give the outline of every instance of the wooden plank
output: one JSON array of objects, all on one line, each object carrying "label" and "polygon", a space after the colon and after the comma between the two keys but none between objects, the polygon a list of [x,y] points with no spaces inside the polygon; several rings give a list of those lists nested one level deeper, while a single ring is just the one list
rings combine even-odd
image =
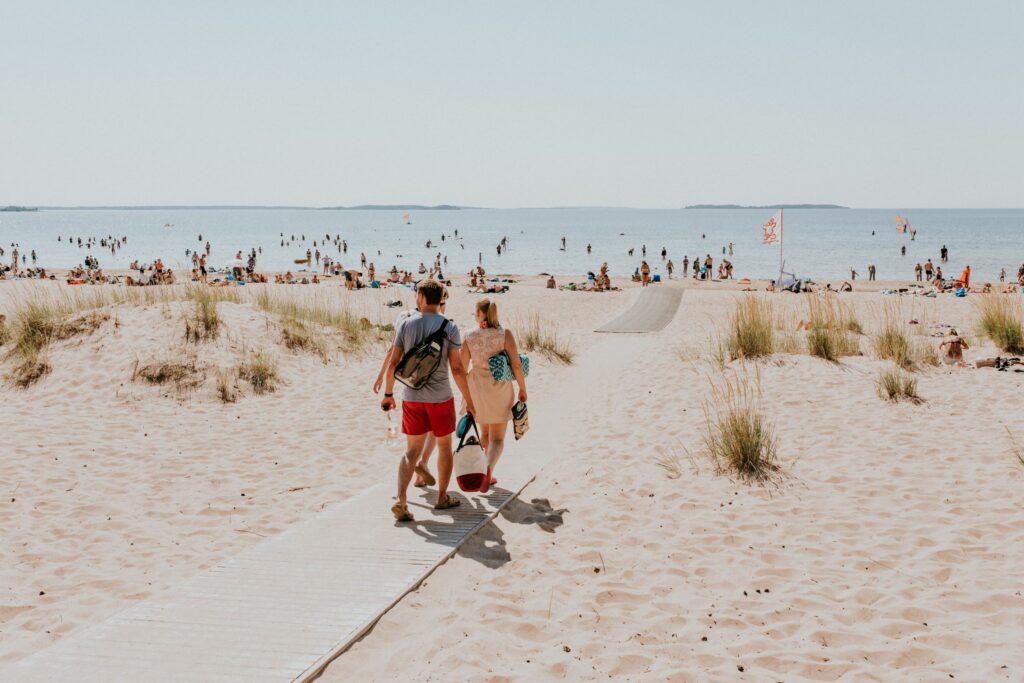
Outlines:
[{"label": "wooden plank", "polygon": [[670,285],[660,284],[643,288],[633,306],[618,317],[594,331],[604,333],[647,333],[661,331],[673,320],[679,307],[684,290]]},{"label": "wooden plank", "polygon": [[151,599],[136,604],[104,621],[66,636],[52,646],[0,670],[0,680],[54,681],[307,681],[318,675],[327,664],[369,631],[378,619],[457,551],[470,535],[487,523],[533,479],[529,457],[502,467],[502,483],[516,482],[512,490],[493,489],[487,496],[458,493],[464,504],[447,512],[430,509],[434,494],[418,491],[410,503],[418,522],[407,525],[395,524],[390,514],[392,483],[382,484],[285,531]]}]

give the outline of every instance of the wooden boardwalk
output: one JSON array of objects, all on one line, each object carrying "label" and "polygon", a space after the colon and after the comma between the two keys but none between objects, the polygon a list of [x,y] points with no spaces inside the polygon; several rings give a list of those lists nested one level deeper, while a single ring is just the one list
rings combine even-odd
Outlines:
[{"label": "wooden boardwalk", "polygon": [[52,646],[0,670],[0,681],[102,683],[147,681],[176,682],[278,682],[311,680],[332,660],[372,628],[378,619],[457,550],[468,537],[488,522],[531,481],[536,462],[507,458],[500,472],[501,480],[487,495],[454,493],[463,500],[460,507],[440,512],[430,509],[437,491],[410,490],[410,508],[417,520],[410,524],[396,525],[389,511],[394,484],[382,484],[293,527],[157,597],[138,603],[105,621],[68,635]]},{"label": "wooden boardwalk", "polygon": [[660,284],[642,289],[634,305],[614,320],[597,329],[596,332],[609,333],[647,333],[661,331],[674,319],[680,304],[683,293],[681,288]]}]

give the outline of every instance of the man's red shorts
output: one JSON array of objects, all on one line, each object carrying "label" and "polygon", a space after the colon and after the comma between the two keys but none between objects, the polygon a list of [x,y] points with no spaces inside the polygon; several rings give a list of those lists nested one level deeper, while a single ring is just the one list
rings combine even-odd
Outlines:
[{"label": "man's red shorts", "polygon": [[454,398],[442,403],[434,403],[403,401],[402,406],[402,430],[404,434],[414,436],[422,435],[431,432],[438,437],[444,437],[454,432],[456,428],[456,414]]}]

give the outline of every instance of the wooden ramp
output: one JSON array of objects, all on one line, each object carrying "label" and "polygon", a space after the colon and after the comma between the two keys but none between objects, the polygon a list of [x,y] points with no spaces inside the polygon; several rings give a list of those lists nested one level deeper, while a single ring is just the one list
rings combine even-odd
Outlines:
[{"label": "wooden ramp", "polygon": [[679,307],[683,292],[682,288],[670,287],[663,284],[652,286],[642,289],[637,300],[632,307],[617,318],[595,331],[603,333],[646,333],[661,331],[673,320]]},{"label": "wooden ramp", "polygon": [[506,458],[500,474],[502,480],[487,495],[452,493],[463,501],[460,507],[440,512],[430,509],[437,492],[410,488],[410,508],[417,522],[398,526],[389,513],[393,484],[382,484],[295,526],[153,599],[140,602],[107,620],[67,636],[54,645],[0,671],[0,681],[102,683],[149,681],[198,683],[306,681],[316,676],[329,662],[367,632],[382,615],[454,553],[467,538],[489,521],[530,482],[537,463]]}]

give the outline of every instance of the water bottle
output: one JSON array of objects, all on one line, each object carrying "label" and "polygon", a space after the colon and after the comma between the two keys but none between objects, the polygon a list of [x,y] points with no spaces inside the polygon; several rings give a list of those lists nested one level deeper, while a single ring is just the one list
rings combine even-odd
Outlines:
[{"label": "water bottle", "polygon": [[388,411],[385,413],[387,422],[386,437],[385,441],[386,445],[394,445],[398,437],[398,430],[397,425],[392,415],[392,411]]}]

